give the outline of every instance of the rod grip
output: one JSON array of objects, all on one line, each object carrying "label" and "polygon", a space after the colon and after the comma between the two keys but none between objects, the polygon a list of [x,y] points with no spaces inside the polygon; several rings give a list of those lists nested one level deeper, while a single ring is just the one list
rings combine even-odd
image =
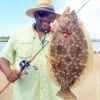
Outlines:
[{"label": "rod grip", "polygon": [[3,86],[2,87],[0,90],[0,94],[12,83],[10,82],[7,83]]}]

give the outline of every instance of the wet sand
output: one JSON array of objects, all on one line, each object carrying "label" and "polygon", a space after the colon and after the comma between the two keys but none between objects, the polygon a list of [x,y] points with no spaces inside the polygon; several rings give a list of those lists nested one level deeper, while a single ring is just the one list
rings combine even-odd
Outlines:
[{"label": "wet sand", "polygon": [[[74,89],[74,91],[76,95],[78,98],[78,100],[100,100],[100,54],[94,54],[93,67],[92,71],[89,75],[87,79]],[[0,100],[13,100],[11,99],[12,95],[12,85],[11,85],[1,94],[0,95]],[[0,72],[0,85],[1,87],[4,83],[8,82],[7,81],[4,75]]]},{"label": "wet sand", "polygon": [[93,68],[86,80],[83,82],[77,87],[76,86],[75,92],[76,96],[77,94],[78,100],[100,100],[100,54],[94,54]]}]

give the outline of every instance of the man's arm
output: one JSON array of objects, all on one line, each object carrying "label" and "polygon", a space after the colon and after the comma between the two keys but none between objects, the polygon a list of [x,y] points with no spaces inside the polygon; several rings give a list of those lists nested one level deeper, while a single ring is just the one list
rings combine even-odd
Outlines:
[{"label": "man's arm", "polygon": [[0,69],[5,75],[8,80],[8,81],[12,82],[16,81],[19,77],[20,79],[20,75],[19,71],[15,70],[13,70],[10,68],[10,64],[9,61],[2,57],[0,59]]}]

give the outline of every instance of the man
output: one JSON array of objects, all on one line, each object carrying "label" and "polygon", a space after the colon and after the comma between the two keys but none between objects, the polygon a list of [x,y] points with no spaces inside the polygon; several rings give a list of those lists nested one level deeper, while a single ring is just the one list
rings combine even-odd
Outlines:
[{"label": "man", "polygon": [[[36,23],[32,25],[32,26],[22,30],[18,31],[11,36],[7,44],[3,50],[2,51],[0,61],[0,70],[4,73],[7,78],[9,82],[13,83],[14,81],[13,100],[61,100],[61,98],[57,97],[56,94],[59,88],[52,82],[48,75],[46,67],[47,58],[48,52],[48,48],[49,44],[40,52],[31,64],[27,70],[27,73],[29,74],[20,75],[20,67],[19,63],[23,60],[27,59],[28,60],[32,58],[32,56],[36,54],[41,47],[45,44],[49,42],[50,38],[50,23],[54,21],[54,19],[57,19],[60,15],[55,13],[54,10],[53,4],[52,4],[51,0],[40,0],[36,7],[27,11],[26,12],[27,15],[31,17],[34,17],[36,21]],[[12,65],[14,66],[13,69],[9,66]]]}]

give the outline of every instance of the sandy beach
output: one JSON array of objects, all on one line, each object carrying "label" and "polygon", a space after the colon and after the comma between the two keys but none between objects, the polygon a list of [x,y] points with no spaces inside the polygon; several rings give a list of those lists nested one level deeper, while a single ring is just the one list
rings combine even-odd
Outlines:
[{"label": "sandy beach", "polygon": [[[100,54],[98,53],[99,54],[94,54],[93,67],[93,68],[90,74],[89,74],[87,79],[78,86],[76,87],[74,91],[76,95],[78,98],[78,100],[100,100]],[[0,100],[13,100],[11,99],[12,95],[12,85],[11,85],[1,94],[0,95]],[[4,75],[0,72],[0,85],[1,87],[4,83],[8,82],[7,81]]]}]

